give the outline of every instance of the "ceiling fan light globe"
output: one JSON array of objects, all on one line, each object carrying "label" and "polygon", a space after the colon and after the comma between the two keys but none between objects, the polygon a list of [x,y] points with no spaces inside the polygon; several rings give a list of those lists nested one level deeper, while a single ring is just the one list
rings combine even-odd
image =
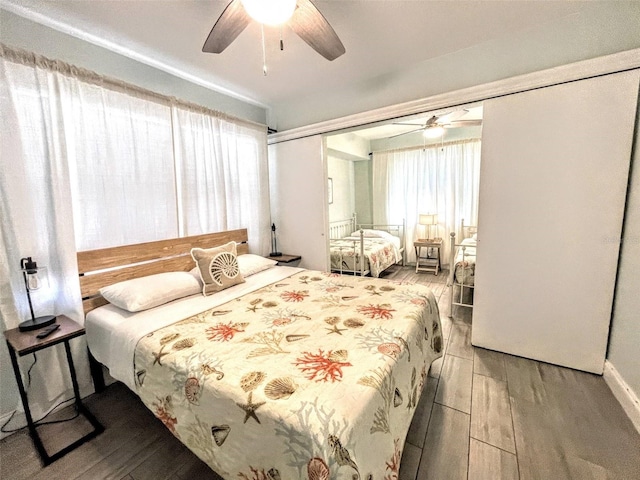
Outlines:
[{"label": "ceiling fan light globe", "polygon": [[272,26],[280,25],[288,21],[291,17],[295,9],[297,0],[240,0],[247,13],[255,20],[260,23]]},{"label": "ceiling fan light globe", "polygon": [[443,135],[445,129],[441,126],[437,125],[438,126],[429,127],[424,129],[423,133],[424,137],[430,139],[434,139],[439,137]]}]

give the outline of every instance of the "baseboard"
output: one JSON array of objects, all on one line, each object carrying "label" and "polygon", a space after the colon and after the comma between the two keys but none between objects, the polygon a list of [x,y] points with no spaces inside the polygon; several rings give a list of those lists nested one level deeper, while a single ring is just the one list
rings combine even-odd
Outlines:
[{"label": "baseboard", "polygon": [[620,375],[613,365],[606,359],[604,368],[603,377],[615,397],[619,402],[637,430],[640,434],[640,401],[637,396]]}]

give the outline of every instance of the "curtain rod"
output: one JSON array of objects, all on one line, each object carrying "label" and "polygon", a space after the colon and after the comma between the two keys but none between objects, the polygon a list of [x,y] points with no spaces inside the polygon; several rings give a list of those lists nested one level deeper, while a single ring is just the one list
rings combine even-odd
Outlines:
[{"label": "curtain rod", "polygon": [[410,151],[417,150],[422,150],[441,147],[467,143],[480,142],[482,138],[470,138],[472,139],[467,139],[451,141],[437,144],[433,144],[418,146],[406,147],[397,149],[381,150],[373,151],[368,154],[371,156],[377,153],[390,153]]},{"label": "curtain rod", "polygon": [[33,52],[8,46],[0,42],[0,56],[8,61],[28,66],[33,66],[72,77],[84,82],[153,101],[164,105],[180,107],[246,126],[255,127],[266,130],[266,125],[233,116],[198,104],[171,96],[164,95],[112,77],[102,75],[94,71],[73,65],[60,60],[54,60]]}]

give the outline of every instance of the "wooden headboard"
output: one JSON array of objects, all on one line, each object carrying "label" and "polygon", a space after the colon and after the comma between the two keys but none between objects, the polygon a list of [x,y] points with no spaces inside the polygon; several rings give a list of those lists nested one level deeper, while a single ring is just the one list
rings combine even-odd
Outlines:
[{"label": "wooden headboard", "polygon": [[117,282],[159,273],[173,271],[190,271],[195,265],[190,253],[191,248],[211,248],[233,241],[237,243],[238,254],[248,253],[247,236],[247,229],[238,229],[229,231],[115,247],[78,252],[77,258],[84,314],[108,302],[99,293],[100,288]]}]

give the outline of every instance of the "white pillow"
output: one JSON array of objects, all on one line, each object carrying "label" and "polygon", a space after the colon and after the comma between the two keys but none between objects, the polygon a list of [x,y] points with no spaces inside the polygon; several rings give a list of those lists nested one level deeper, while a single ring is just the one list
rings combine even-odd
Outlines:
[{"label": "white pillow", "polygon": [[[390,240],[398,238],[390,233],[385,231],[370,229],[363,229],[363,236],[366,238],[382,238]],[[358,237],[360,236],[360,230],[356,230],[350,235]]]},{"label": "white pillow", "polygon": [[278,261],[270,259],[254,254],[245,254],[237,256],[237,259],[240,271],[243,277],[249,276],[264,270],[271,268],[276,265]]},{"label": "white pillow", "polygon": [[176,299],[196,294],[202,290],[201,282],[189,272],[166,272],[116,283],[100,289],[100,294],[108,301],[114,305],[130,312],[136,312],[152,308]]},{"label": "white pillow", "polygon": [[[237,256],[238,267],[243,278],[273,267],[278,263],[277,261],[253,254],[245,254]],[[197,266],[189,272],[199,277],[199,270]]]}]

